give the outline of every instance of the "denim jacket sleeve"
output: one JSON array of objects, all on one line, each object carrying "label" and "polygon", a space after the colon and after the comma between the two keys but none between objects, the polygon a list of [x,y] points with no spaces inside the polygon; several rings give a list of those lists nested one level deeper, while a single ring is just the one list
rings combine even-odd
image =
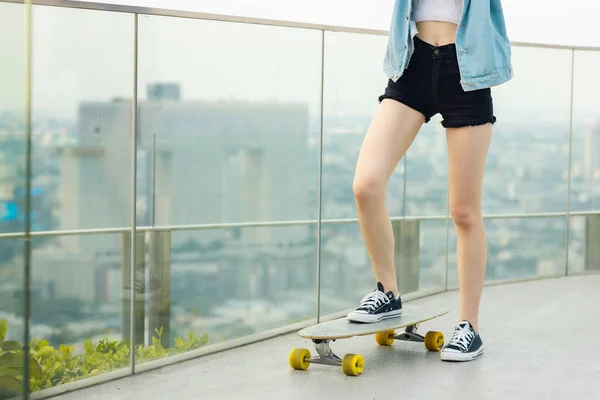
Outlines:
[{"label": "denim jacket sleeve", "polygon": [[[461,85],[465,91],[471,91],[499,85],[511,79],[513,75],[511,48],[507,33],[501,0],[464,0],[464,6],[456,37],[457,56],[461,74]],[[414,49],[413,40],[417,32],[416,24],[412,18],[412,0],[395,0],[387,47],[383,65],[384,71],[389,78],[395,81],[399,79],[410,62],[410,58]]]}]

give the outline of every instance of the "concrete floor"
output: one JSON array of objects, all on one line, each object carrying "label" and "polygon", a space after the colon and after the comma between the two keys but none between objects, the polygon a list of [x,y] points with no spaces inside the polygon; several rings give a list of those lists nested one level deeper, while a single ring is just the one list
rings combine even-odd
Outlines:
[{"label": "concrete floor", "polygon": [[[397,342],[391,347],[378,347],[372,336],[344,340],[333,343],[332,348],[340,357],[349,352],[362,354],[365,359],[365,372],[359,377],[346,377],[338,367],[313,365],[306,371],[294,371],[289,368],[287,358],[291,347],[307,347],[314,354],[312,343],[292,334],[264,342],[228,351],[64,395],[59,399],[112,400],[147,399],[157,400],[286,399],[353,399],[362,400],[385,399],[449,400],[538,399],[600,399],[600,276],[592,275],[505,285],[485,288],[481,312],[481,332],[486,351],[480,359],[469,363],[444,363],[439,360],[439,353],[427,353],[420,343]],[[454,311],[458,306],[458,292],[450,292],[413,302],[417,304],[447,307]],[[452,313],[422,325],[420,331],[441,330],[449,339],[457,313]]]}]

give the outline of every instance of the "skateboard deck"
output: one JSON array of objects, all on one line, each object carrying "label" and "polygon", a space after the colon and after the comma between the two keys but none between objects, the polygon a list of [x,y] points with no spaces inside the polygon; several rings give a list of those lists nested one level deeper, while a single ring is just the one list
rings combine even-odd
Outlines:
[{"label": "skateboard deck", "polygon": [[[295,348],[290,352],[288,361],[291,367],[296,370],[307,370],[311,363],[337,366],[341,366],[344,373],[350,376],[357,376],[361,374],[364,368],[364,358],[358,354],[346,354],[343,359],[334,354],[329,345],[330,341],[374,334],[377,344],[385,346],[391,346],[395,340],[407,341],[424,343],[426,349],[430,351],[440,351],[444,343],[444,338],[441,332],[433,331],[427,332],[424,337],[416,332],[419,324],[447,314],[449,311],[445,309],[412,305],[404,305],[402,315],[374,323],[360,323],[347,321],[346,317],[314,325],[303,329],[298,332],[298,336],[312,340],[318,356],[312,358],[309,350]],[[401,333],[395,333],[398,329],[404,329]]]}]

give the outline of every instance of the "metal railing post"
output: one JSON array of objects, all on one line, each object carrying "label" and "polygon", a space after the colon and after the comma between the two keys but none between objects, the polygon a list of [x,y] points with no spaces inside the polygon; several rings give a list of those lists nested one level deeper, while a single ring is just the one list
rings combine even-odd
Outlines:
[{"label": "metal railing post", "polygon": [[586,217],[585,238],[585,248],[584,269],[587,271],[596,271],[600,270],[600,215],[591,215]]},{"label": "metal railing post", "polygon": [[[135,347],[140,344],[144,344],[144,304],[143,300],[144,294],[142,290],[141,296],[142,298],[141,303],[138,299],[137,282],[138,271],[137,267],[140,262],[143,270],[143,261],[145,257],[145,251],[138,253],[140,249],[145,250],[145,243],[144,236],[142,236],[142,247],[138,247],[138,240],[134,241],[136,246],[130,250],[131,282],[132,287],[130,301],[131,308],[130,313],[133,317],[130,321],[130,340],[131,344],[130,359],[131,373],[135,375],[135,367],[136,361],[135,354]],[[133,14],[134,20],[133,51],[133,66],[132,111],[131,150],[131,165],[132,169],[131,174],[132,185],[131,192],[131,235],[135,235],[137,239],[137,152],[138,130],[138,22],[139,18],[138,14]],[[142,273],[140,278],[145,279],[145,274]]]},{"label": "metal railing post", "polygon": [[24,386],[23,399],[28,400],[30,397],[30,389],[29,385],[30,379],[29,355],[30,351],[31,295],[31,194],[32,168],[32,73],[33,65],[32,56],[33,52],[32,35],[32,4],[31,0],[24,1],[25,11],[26,57],[26,84],[25,137],[26,141],[25,156],[25,197],[24,224],[23,271],[24,276],[23,285],[24,294],[23,297],[24,319],[23,323],[24,327],[23,364],[24,377],[23,375]]},{"label": "metal railing post", "polygon": [[574,79],[575,57],[575,50],[571,50],[572,61],[571,59],[571,72],[570,103],[569,126],[568,156],[567,181],[566,206],[565,225],[565,275],[569,276],[569,252],[570,230],[571,195],[571,175],[572,153],[573,131],[574,99]]},{"label": "metal railing post", "polygon": [[[145,233],[136,233],[136,242],[134,247],[137,254],[135,255],[136,265],[131,269],[131,260],[132,236],[130,232],[122,233],[122,302],[121,319],[122,339],[132,347],[144,343],[145,300]],[[133,343],[131,343],[132,325],[134,337]],[[132,269],[134,271],[133,278],[131,273]],[[136,353],[132,349],[131,353]]]},{"label": "metal railing post", "polygon": [[394,247],[394,261],[398,284],[398,289],[402,295],[419,291],[420,267],[420,220],[405,220],[392,223],[395,242]]},{"label": "metal railing post", "polygon": [[316,251],[317,255],[316,266],[316,319],[318,323],[320,320],[321,278],[321,268],[322,250],[321,246],[322,224],[322,177],[323,155],[324,118],[324,98],[325,52],[325,31],[321,31],[321,63],[320,86],[320,128],[319,153],[317,191],[317,214]]}]

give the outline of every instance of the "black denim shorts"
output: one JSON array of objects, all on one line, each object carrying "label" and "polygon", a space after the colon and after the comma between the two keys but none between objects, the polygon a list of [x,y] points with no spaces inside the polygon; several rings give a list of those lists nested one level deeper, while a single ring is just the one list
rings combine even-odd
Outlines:
[{"label": "black denim shorts", "polygon": [[401,77],[395,83],[390,79],[383,95],[378,98],[380,102],[387,98],[396,100],[421,113],[425,116],[425,123],[429,121],[434,114],[440,113],[443,118],[442,125],[447,128],[483,125],[487,123],[495,123],[496,119],[493,113],[493,104],[490,88],[465,92],[460,83],[460,74],[456,52],[456,46],[452,44],[436,47],[414,37],[415,48],[408,66]]}]

